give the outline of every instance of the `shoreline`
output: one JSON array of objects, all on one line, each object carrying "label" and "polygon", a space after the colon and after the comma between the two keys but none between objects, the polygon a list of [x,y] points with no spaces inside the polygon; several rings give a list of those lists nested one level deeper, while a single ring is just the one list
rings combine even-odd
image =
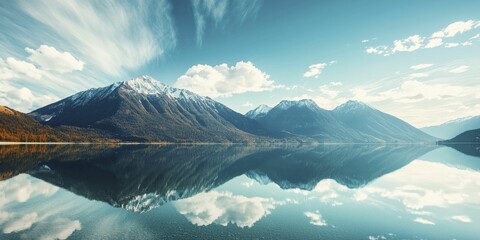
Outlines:
[{"label": "shoreline", "polygon": [[[400,142],[402,143],[394,142],[371,142],[367,143],[355,142],[331,142],[327,143],[313,142],[280,142],[274,143],[262,142],[244,143],[224,142],[226,143],[218,142],[184,142],[180,143],[170,142],[0,142],[0,146],[3,145],[267,145],[284,145],[289,144],[312,145],[431,145],[444,146],[435,142]],[[471,145],[473,144],[467,143],[463,143],[466,144]]]}]

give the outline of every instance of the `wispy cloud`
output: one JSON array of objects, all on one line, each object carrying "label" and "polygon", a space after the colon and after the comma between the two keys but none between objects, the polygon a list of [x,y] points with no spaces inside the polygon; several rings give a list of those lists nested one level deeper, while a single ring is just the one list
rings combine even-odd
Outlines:
[{"label": "wispy cloud", "polygon": [[435,225],[435,223],[427,219],[418,217],[419,218],[416,218],[412,221],[419,223],[429,225]]},{"label": "wispy cloud", "polygon": [[109,0],[100,2],[92,1],[52,1],[41,0],[37,1],[20,1],[21,10],[42,24],[36,31],[47,31],[68,43],[69,50],[75,52],[84,60],[108,74],[118,76],[128,70],[135,69],[154,59],[163,55],[165,51],[176,45],[175,33],[170,13],[170,4],[167,0],[151,1],[122,2]]},{"label": "wispy cloud", "polygon": [[165,53],[176,46],[175,25],[171,15],[171,6],[168,0],[115,1],[109,0],[99,2],[94,0],[78,1],[43,0],[33,1],[20,0],[6,4],[0,4],[0,28],[7,33],[0,38],[0,47],[3,51],[0,55],[0,80],[9,80],[1,82],[0,101],[4,104],[22,111],[28,111],[87,88],[103,86],[115,79],[127,79],[132,71],[138,70],[154,60],[164,57]]},{"label": "wispy cloud", "polygon": [[319,76],[326,67],[328,66],[336,63],[336,61],[329,61],[331,62],[323,63],[319,63],[310,65],[308,70],[303,74],[303,77],[309,78],[313,77],[314,78],[318,78]]},{"label": "wispy cloud", "polygon": [[419,64],[411,66],[410,68],[414,70],[419,70],[431,67],[435,64],[426,63],[424,64]]},{"label": "wispy cloud", "polygon": [[[370,54],[374,54],[386,56],[399,52],[411,52],[416,51],[420,49],[428,49],[435,48],[439,47],[443,45],[447,48],[450,48],[460,46],[468,46],[473,45],[473,41],[455,42],[449,42],[445,43],[445,40],[453,38],[461,34],[474,30],[479,23],[480,25],[480,21],[469,20],[465,21],[458,21],[450,24],[446,27],[432,34],[428,37],[424,37],[419,35],[413,35],[406,38],[393,41],[393,46],[382,45],[376,46],[369,46],[365,48],[365,51]],[[469,39],[475,39],[474,37]],[[363,43],[367,43],[367,41]]]},{"label": "wispy cloud", "polygon": [[215,27],[224,26],[228,23],[241,23],[250,17],[255,17],[262,4],[262,0],[239,1],[217,0],[192,0],[192,4],[195,21],[197,35],[196,36],[197,45],[202,45],[205,30],[210,23]]},{"label": "wispy cloud", "polygon": [[466,65],[462,65],[462,66],[457,67],[449,71],[451,73],[462,73],[468,71],[468,70],[470,67]]}]

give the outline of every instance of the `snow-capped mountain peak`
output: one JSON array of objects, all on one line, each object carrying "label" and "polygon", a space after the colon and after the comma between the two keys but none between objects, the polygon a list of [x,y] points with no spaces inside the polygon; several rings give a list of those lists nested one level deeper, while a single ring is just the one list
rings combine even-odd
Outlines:
[{"label": "snow-capped mountain peak", "polygon": [[345,112],[362,109],[370,109],[371,107],[364,103],[359,101],[353,100],[348,100],[348,101],[338,106],[333,110],[339,112],[337,111]]},{"label": "snow-capped mountain peak", "polygon": [[157,81],[152,78],[148,76],[141,76],[122,82],[120,82],[120,84],[128,87],[132,90],[138,93],[148,95],[152,95],[165,92],[168,88],[168,86],[164,84],[159,81]]},{"label": "snow-capped mountain peak", "polygon": [[312,109],[316,109],[320,108],[318,106],[313,100],[309,99],[304,99],[296,101],[286,100],[281,101],[275,108],[278,108],[284,110],[288,109],[293,106],[304,107],[306,107]]},{"label": "snow-capped mountain peak", "polygon": [[161,95],[165,94],[176,99],[197,100],[207,100],[208,98],[199,95],[184,89],[180,89],[169,86],[163,83],[152,78],[153,77],[143,75],[123,82],[117,83],[121,86],[125,86],[128,89],[138,94],[147,95]]},{"label": "snow-capped mountain peak", "polygon": [[267,114],[272,108],[264,104],[263,104],[261,105],[260,105],[254,109],[251,110],[246,113],[245,116],[252,119],[256,119]]}]

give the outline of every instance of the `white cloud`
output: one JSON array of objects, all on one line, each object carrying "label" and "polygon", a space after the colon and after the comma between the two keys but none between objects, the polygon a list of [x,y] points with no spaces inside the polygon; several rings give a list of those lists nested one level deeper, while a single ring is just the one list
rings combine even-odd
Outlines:
[{"label": "white cloud", "polygon": [[447,27],[439,31],[432,34],[432,38],[436,38],[453,37],[459,34],[469,31],[473,28],[474,24],[474,20],[470,20],[466,21],[458,21],[448,25]]},{"label": "white cloud", "polygon": [[366,52],[370,54],[376,54],[385,56],[389,56],[390,54],[390,52],[388,46],[378,46],[376,47],[370,47],[366,48]]},{"label": "white cloud", "polygon": [[310,65],[308,71],[303,74],[303,77],[311,78],[310,77],[318,78],[319,76],[326,67],[328,66],[336,63],[336,61],[331,61],[328,63],[322,63],[314,64]]},{"label": "white cloud", "polygon": [[315,212],[304,212],[304,215],[308,218],[310,219],[310,224],[318,226],[327,226],[327,222],[322,218],[321,214],[317,211]]},{"label": "white cloud", "polygon": [[[450,24],[445,28],[432,34],[428,40],[427,44],[424,44],[426,38],[419,35],[412,35],[407,38],[398,40],[394,40],[393,47],[383,45],[374,47],[370,47],[366,48],[366,52],[370,54],[376,54],[386,56],[390,55],[397,52],[412,52],[424,48],[429,49],[438,47],[444,45],[443,39],[448,37],[449,38],[454,37],[459,34],[469,31],[473,29],[476,22],[472,20],[466,21],[460,21]],[[448,48],[460,46],[468,46],[474,43],[467,41],[461,44],[457,43],[446,43],[444,47]]]},{"label": "white cloud", "polygon": [[469,216],[463,215],[454,215],[456,216],[452,216],[451,219],[456,221],[465,222],[463,223],[468,223],[472,222],[471,218]]},{"label": "white cloud", "polygon": [[443,45],[443,39],[441,38],[433,38],[429,40],[429,41],[425,46],[425,48],[433,48],[438,47],[442,45]]},{"label": "white cloud", "polygon": [[31,62],[38,64],[42,68],[46,70],[51,70],[55,71],[59,73],[66,73],[71,72],[77,70],[83,70],[84,62],[81,61],[72,56],[72,54],[68,52],[61,52],[52,47],[46,45],[42,45],[36,50],[29,48],[24,49],[31,54],[28,58]]},{"label": "white cloud", "polygon": [[8,67],[7,63],[1,58],[0,59],[0,80],[4,80],[11,79],[15,77],[16,77],[16,73]]},{"label": "white cloud", "polygon": [[257,13],[261,6],[262,0],[240,1],[214,0],[192,0],[192,4],[195,21],[197,36],[196,34],[197,45],[202,45],[204,33],[209,22],[212,22],[214,27],[223,26],[227,24],[225,23],[232,22],[241,23],[247,19],[256,17]]},{"label": "white cloud", "polygon": [[70,46],[68,50],[75,53],[92,66],[110,75],[119,76],[127,70],[135,69],[163,55],[165,51],[175,46],[176,42],[174,26],[170,14],[171,7],[167,0],[133,2],[106,0],[99,3],[94,1],[72,1],[50,0],[28,1],[24,0],[20,3],[22,10],[45,26],[37,31],[46,31],[55,33],[63,44]]},{"label": "white cloud", "polygon": [[341,82],[331,82],[329,83],[333,86],[341,86],[344,84]]},{"label": "white cloud", "polygon": [[392,50],[393,53],[398,52],[411,52],[421,48],[423,43],[424,39],[418,35],[414,35],[405,39],[397,40],[394,41],[394,47]]},{"label": "white cloud", "polygon": [[8,57],[6,61],[8,67],[11,71],[37,80],[41,78],[42,74],[40,70],[36,68],[36,66],[31,63],[20,60],[16,60],[16,59],[12,57]]},{"label": "white cloud", "polygon": [[248,92],[258,92],[270,90],[276,88],[273,80],[270,80],[270,76],[260,70],[250,62],[245,62],[241,61],[230,67],[226,64],[222,64],[214,66],[206,65],[196,65],[189,68],[185,74],[179,77],[174,85],[179,88],[183,88],[202,95],[212,97],[212,98],[226,96]]},{"label": "white cloud", "polygon": [[47,95],[35,94],[29,89],[25,87],[18,87],[20,88],[10,86],[4,83],[0,83],[0,99],[3,105],[5,105],[19,111],[26,112],[30,111],[33,108],[37,108],[58,100],[58,97],[51,95]]},{"label": "white cloud", "polygon": [[451,73],[461,73],[465,72],[469,70],[470,66],[464,65],[457,67],[449,71]]},{"label": "white cloud", "polygon": [[410,78],[424,78],[429,76],[429,74],[427,73],[412,73],[411,75],[410,73]]},{"label": "white cloud", "polygon": [[411,66],[410,68],[414,70],[419,70],[431,67],[435,64],[424,63],[426,64],[419,64]]},{"label": "white cloud", "polygon": [[230,223],[234,224],[242,228],[247,227],[251,227],[259,220],[270,213],[271,210],[275,208],[275,203],[273,199],[269,199],[257,197],[250,198],[239,195],[234,195],[228,192],[220,192],[212,191],[198,194],[190,198],[179,200],[173,203],[176,209],[192,223],[199,226],[205,226],[213,223],[226,226]]},{"label": "white cloud", "polygon": [[431,221],[424,218],[416,218],[412,221],[417,222],[422,224],[431,225],[435,225],[435,223]]},{"label": "white cloud", "polygon": [[460,46],[460,44],[458,43],[446,43],[445,46],[445,48],[452,48]]}]

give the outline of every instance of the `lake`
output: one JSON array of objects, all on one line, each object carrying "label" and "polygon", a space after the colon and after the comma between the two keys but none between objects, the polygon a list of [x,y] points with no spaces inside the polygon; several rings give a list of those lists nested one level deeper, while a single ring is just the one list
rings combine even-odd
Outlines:
[{"label": "lake", "polygon": [[454,148],[429,145],[2,145],[0,151],[0,239],[317,239],[477,239],[480,234],[480,156],[478,146]]}]

